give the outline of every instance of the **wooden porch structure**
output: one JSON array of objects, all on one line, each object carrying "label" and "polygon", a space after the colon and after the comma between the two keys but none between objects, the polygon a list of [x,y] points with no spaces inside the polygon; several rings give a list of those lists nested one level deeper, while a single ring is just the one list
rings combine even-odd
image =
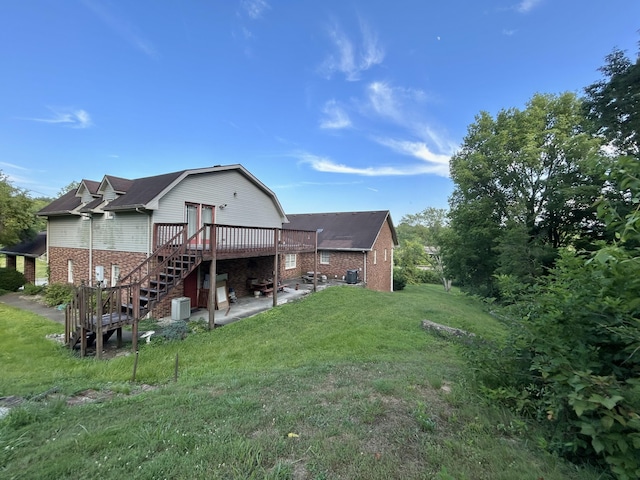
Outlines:
[{"label": "wooden porch structure", "polygon": [[[107,288],[82,285],[77,288],[75,297],[66,307],[65,343],[73,348],[80,341],[81,356],[85,356],[88,343],[95,338],[97,359],[101,357],[103,343],[116,331],[120,345],[123,326],[132,325],[133,350],[137,351],[138,322],[204,261],[210,261],[210,279],[216,279],[216,260],[269,256],[274,256],[274,284],[278,285],[279,259],[281,254],[317,252],[317,232],[313,231],[207,224],[189,236],[187,223],[175,224],[155,224],[153,232],[153,251],[147,259],[119,280],[117,285]],[[209,288],[209,328],[214,328],[215,288]],[[273,305],[277,306],[277,289],[273,290]]]}]

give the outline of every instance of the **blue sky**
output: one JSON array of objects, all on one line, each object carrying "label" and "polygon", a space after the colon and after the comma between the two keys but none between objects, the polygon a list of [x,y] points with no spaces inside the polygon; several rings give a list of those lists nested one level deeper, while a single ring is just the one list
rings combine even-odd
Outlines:
[{"label": "blue sky", "polygon": [[429,207],[446,208],[453,185],[448,176],[448,158],[458,148],[475,116],[483,110],[493,114],[502,108],[523,107],[534,93],[577,92],[597,80],[605,57],[616,46],[635,58],[640,30],[640,0],[500,0],[496,1],[356,0],[25,0],[0,2],[0,168],[14,184],[38,196],[55,196],[66,184],[83,179],[100,180],[105,174],[133,178],[218,164],[240,163],[276,193],[287,213],[390,209],[394,221]]}]

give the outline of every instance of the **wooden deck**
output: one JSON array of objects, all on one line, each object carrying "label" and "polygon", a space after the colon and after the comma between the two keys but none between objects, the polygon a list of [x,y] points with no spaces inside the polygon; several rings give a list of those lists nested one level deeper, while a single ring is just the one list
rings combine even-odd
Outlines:
[{"label": "wooden deck", "polygon": [[118,285],[106,288],[81,285],[77,290],[74,299],[66,308],[65,343],[73,348],[79,341],[82,357],[86,354],[88,339],[96,337],[96,356],[100,358],[104,340],[116,330],[121,340],[121,327],[132,324],[133,350],[137,350],[137,321],[145,315],[189,274],[204,261],[212,261],[213,271],[217,260],[266,256],[274,256],[277,262],[278,254],[312,252],[317,251],[317,235],[315,231],[284,230],[283,229],[207,224],[189,236],[187,224],[155,224],[153,239],[154,251],[147,259],[119,280]]}]

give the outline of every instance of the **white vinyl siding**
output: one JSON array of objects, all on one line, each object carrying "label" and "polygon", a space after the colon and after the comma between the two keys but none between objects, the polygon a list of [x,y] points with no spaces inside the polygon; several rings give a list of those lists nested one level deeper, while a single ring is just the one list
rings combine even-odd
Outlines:
[{"label": "white vinyl siding", "polygon": [[82,220],[80,216],[60,218],[54,217],[49,217],[49,230],[48,241],[50,247],[79,248],[88,249],[91,240],[92,248],[98,250],[108,250],[147,253],[148,249],[148,241],[149,219],[148,215],[137,213],[119,213],[116,219],[110,220],[101,215],[94,215],[93,220]]},{"label": "white vinyl siding", "polygon": [[[185,203],[215,205],[214,221],[219,224],[278,228],[282,226],[283,219],[280,215],[272,199],[262,190],[237,171],[223,171],[187,176],[160,200],[158,210],[154,211],[154,223],[180,223],[185,222]],[[226,205],[222,210],[220,205]]]}]

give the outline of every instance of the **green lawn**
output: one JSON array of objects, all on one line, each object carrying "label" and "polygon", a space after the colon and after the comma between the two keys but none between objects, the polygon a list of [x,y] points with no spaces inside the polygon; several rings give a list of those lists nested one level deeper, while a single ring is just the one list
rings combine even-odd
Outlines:
[{"label": "green lawn", "polygon": [[[5,478],[155,478],[392,479],[593,479],[606,477],[571,466],[535,447],[538,433],[525,423],[503,411],[482,404],[472,388],[459,355],[460,344],[423,331],[420,320],[427,319],[470,331],[498,342],[504,333],[499,322],[485,313],[477,302],[456,292],[447,294],[438,286],[412,286],[398,293],[383,293],[338,286],[213,331],[195,334],[181,341],[142,344],[135,383],[130,383],[135,357],[131,355],[104,361],[82,359],[45,339],[45,335],[62,329],[47,320],[0,304],[0,357],[4,371],[0,377],[0,396],[16,395],[28,399],[0,422],[0,477]],[[178,356],[178,382],[172,381]]]}]

